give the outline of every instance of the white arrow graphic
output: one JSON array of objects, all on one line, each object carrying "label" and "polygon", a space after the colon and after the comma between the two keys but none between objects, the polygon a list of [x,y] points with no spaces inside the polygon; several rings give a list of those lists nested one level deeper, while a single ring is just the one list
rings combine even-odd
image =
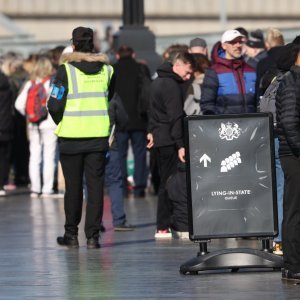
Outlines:
[{"label": "white arrow graphic", "polygon": [[207,167],[207,163],[210,162],[211,162],[211,158],[206,154],[204,154],[200,159],[200,163],[201,163],[203,162],[204,164],[205,169]]}]

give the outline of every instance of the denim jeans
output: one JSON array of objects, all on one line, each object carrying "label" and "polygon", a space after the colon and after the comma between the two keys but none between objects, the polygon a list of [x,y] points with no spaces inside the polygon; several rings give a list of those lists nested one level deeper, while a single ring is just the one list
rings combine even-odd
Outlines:
[{"label": "denim jeans", "polygon": [[275,158],[276,178],[277,198],[278,214],[278,229],[279,235],[273,240],[282,242],[282,231],[283,211],[283,202],[284,182],[284,174],[281,165],[278,152],[279,150],[279,142],[278,138],[274,138],[275,154]]},{"label": "denim jeans", "polygon": [[111,149],[108,153],[108,155],[105,170],[105,184],[108,190],[108,192],[111,202],[111,209],[113,220],[113,225],[115,226],[125,223],[126,217],[124,210],[123,195],[123,187],[121,169],[119,157],[119,154],[117,150],[113,150]]},{"label": "denim jeans", "polygon": [[130,140],[133,152],[134,160],[134,195],[137,196],[142,195],[145,191],[146,186],[147,188],[148,169],[147,165],[146,156],[147,151],[146,146],[147,142],[146,137],[146,132],[141,130],[137,130],[138,131],[117,132],[116,138],[121,162],[121,168],[123,181],[123,185],[124,195],[126,196],[128,192],[127,189],[127,176],[128,178],[127,169],[127,158],[128,154],[129,140]]}]

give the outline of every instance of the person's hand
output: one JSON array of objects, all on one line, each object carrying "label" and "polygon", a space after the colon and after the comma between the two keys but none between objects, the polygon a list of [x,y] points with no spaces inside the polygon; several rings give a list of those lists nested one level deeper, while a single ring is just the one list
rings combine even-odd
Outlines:
[{"label": "person's hand", "polygon": [[185,148],[181,147],[178,151],[178,157],[181,162],[185,163]]},{"label": "person's hand", "polygon": [[152,133],[148,133],[147,136],[148,143],[147,144],[147,148],[149,149],[153,147],[154,145],[154,141]]}]

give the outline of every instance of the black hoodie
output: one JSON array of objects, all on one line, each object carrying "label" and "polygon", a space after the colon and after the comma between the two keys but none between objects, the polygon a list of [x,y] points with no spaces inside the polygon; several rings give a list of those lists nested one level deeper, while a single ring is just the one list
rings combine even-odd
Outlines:
[{"label": "black hoodie", "polygon": [[154,147],[170,146],[175,144],[178,149],[184,146],[183,139],[183,116],[184,118],[183,103],[184,99],[181,84],[184,82],[182,78],[172,71],[172,63],[166,62],[159,67],[157,71],[158,77],[152,82],[151,89],[151,95],[149,117],[149,132],[153,134],[154,140]]}]

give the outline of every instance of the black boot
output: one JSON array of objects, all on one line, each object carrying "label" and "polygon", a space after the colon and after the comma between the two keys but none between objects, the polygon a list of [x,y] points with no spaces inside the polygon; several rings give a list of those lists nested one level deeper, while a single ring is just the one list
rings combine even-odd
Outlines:
[{"label": "black boot", "polygon": [[95,249],[100,248],[99,239],[98,237],[94,237],[87,239],[87,248],[90,249]]},{"label": "black boot", "polygon": [[65,236],[61,236],[57,237],[57,243],[61,246],[65,246],[69,248],[78,248],[79,246],[78,240],[77,236],[69,236],[63,235]]},{"label": "black boot", "polygon": [[285,268],[283,268],[282,271],[282,280],[285,280],[294,282],[296,284],[300,284],[300,272],[293,272]]}]

